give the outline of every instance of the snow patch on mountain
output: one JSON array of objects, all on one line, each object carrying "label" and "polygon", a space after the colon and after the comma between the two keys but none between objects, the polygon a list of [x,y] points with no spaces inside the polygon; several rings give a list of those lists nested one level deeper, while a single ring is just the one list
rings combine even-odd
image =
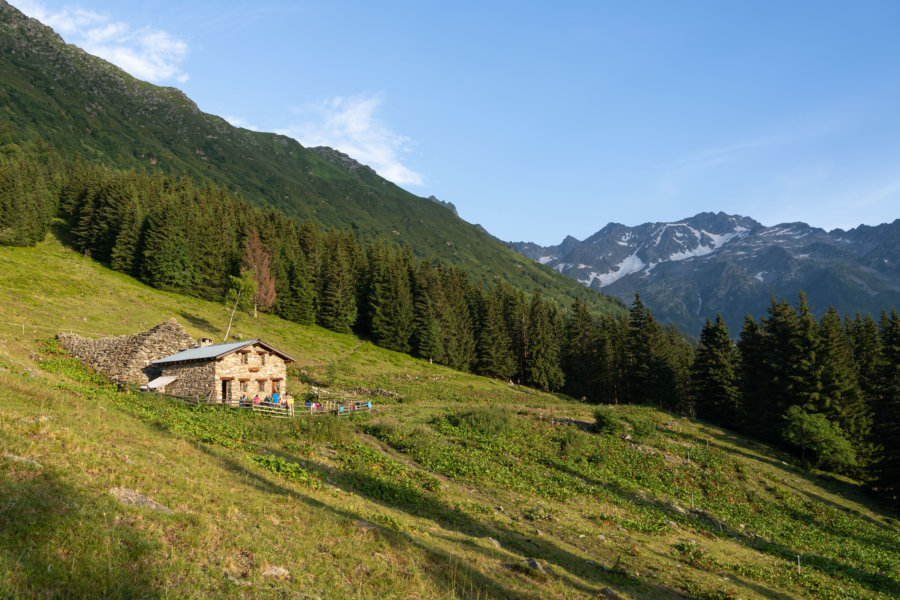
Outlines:
[{"label": "snow patch on mountain", "polygon": [[610,271],[606,273],[591,272],[586,280],[579,280],[586,285],[591,286],[594,281],[599,281],[600,287],[604,287],[630,274],[639,272],[645,267],[645,263],[637,256],[636,252],[627,257]]}]

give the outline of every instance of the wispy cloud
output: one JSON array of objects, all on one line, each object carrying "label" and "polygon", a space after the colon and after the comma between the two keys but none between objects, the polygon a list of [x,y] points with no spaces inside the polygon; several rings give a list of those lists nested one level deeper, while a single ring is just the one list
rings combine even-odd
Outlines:
[{"label": "wispy cloud", "polygon": [[421,175],[403,164],[402,156],[409,151],[412,141],[407,137],[396,133],[378,119],[376,113],[382,102],[380,96],[337,97],[314,105],[295,108],[299,121],[277,131],[296,139],[306,146],[330,146],[373,168],[383,177],[398,184],[423,185],[423,179]]},{"label": "wispy cloud", "polygon": [[710,149],[698,152],[676,162],[673,166],[675,170],[692,170],[705,168],[736,160],[748,151],[776,145],[784,142],[784,139],[774,138],[761,138]]},{"label": "wispy cloud", "polygon": [[106,59],[136,77],[156,83],[174,82],[185,83],[189,77],[180,67],[188,52],[187,43],[167,32],[145,27],[136,28],[122,21],[115,21],[107,15],[78,8],[65,8],[58,12],[49,11],[40,0],[11,0],[12,4],[27,15],[36,19],[53,28],[69,42],[79,46],[88,52]]}]

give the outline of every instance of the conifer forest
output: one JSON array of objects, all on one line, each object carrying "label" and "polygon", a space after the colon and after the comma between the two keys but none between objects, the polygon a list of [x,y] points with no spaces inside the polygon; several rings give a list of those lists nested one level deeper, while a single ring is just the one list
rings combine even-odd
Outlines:
[{"label": "conifer forest", "polygon": [[841,315],[831,308],[818,317],[800,289],[791,301],[773,296],[766,316],[758,321],[748,315],[740,332],[729,332],[722,319],[708,320],[696,340],[658,322],[636,293],[627,315],[593,314],[581,300],[562,307],[537,290],[520,290],[501,280],[476,282],[458,268],[415,257],[411,249],[381,239],[365,244],[350,230],[324,230],[313,221],[297,222],[275,209],[257,209],[220,187],[185,177],[117,170],[59,153],[43,142],[16,143],[9,128],[0,130],[0,244],[27,246],[43,240],[51,228],[72,248],[156,288],[225,303],[230,309],[269,312],[295,322],[358,335],[378,345],[457,369],[572,396],[587,402],[648,404],[676,413],[694,416],[784,447],[810,466],[826,468],[861,479],[896,509],[900,508],[900,317],[895,307],[878,315]]}]

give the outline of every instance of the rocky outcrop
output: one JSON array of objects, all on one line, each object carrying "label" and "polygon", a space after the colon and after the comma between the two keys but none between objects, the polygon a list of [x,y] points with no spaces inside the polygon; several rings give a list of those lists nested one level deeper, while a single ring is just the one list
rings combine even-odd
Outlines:
[{"label": "rocky outcrop", "polygon": [[171,319],[145,332],[129,335],[92,339],[72,333],[61,332],[56,336],[62,347],[75,357],[111,379],[138,384],[143,384],[159,375],[160,369],[150,365],[154,361],[196,346],[195,342],[175,319]]},{"label": "rocky outcrop", "polygon": [[361,169],[365,171],[376,172],[370,167],[360,163],[346,154],[339,151],[333,148],[325,146],[309,147],[308,149],[312,152],[333,163],[351,171]]}]

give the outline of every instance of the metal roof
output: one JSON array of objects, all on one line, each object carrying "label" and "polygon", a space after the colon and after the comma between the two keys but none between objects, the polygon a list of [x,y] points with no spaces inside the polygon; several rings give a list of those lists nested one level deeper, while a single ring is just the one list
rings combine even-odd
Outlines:
[{"label": "metal roof", "polygon": [[154,362],[153,364],[162,364],[180,362],[215,359],[254,344],[259,344],[263,346],[273,353],[277,354],[289,362],[294,362],[293,358],[281,351],[257,338],[250,340],[209,345],[204,347],[191,348],[161,359]]},{"label": "metal roof", "polygon": [[156,389],[164,386],[177,380],[178,376],[162,376],[158,377],[146,384],[141,386],[142,389]]},{"label": "metal roof", "polygon": [[231,353],[244,347],[260,341],[258,338],[251,340],[208,345],[203,347],[198,347],[185,350],[153,362],[156,364],[211,359]]}]

